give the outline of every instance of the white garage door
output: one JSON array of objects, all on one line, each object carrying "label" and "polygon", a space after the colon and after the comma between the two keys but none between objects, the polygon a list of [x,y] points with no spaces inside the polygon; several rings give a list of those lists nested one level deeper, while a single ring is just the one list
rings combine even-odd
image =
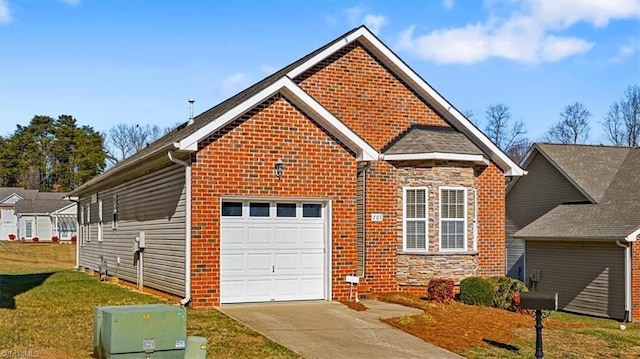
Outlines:
[{"label": "white garage door", "polygon": [[223,200],[221,214],[221,303],[230,303],[324,299],[325,275],[325,207],[322,203],[303,201],[263,201]]}]

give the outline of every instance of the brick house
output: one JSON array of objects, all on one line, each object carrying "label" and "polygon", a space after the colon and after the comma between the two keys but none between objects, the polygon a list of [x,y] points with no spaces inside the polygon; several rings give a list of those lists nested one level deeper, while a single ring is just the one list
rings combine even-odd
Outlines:
[{"label": "brick house", "polygon": [[72,192],[79,200],[79,266],[97,271],[102,257],[110,274],[142,286],[184,297],[197,308],[224,303],[317,299],[347,299],[349,292],[348,275],[360,276],[359,293],[404,290],[423,290],[431,278],[451,278],[457,281],[471,275],[503,275],[505,270],[504,245],[504,208],[506,176],[521,176],[524,172],[502,152],[492,142],[367,29],[360,26],[198,116]]}]

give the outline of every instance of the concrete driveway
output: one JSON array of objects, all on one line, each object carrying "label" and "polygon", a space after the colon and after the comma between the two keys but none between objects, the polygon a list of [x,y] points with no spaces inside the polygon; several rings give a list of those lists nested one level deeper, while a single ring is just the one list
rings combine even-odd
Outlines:
[{"label": "concrete driveway", "polygon": [[360,313],[336,302],[315,301],[306,302],[224,305],[220,307],[220,311],[254,329],[269,338],[287,347],[308,358],[458,358],[462,357],[430,344],[400,330],[383,323],[378,319],[419,314],[421,310],[378,301],[362,301],[370,309]]}]

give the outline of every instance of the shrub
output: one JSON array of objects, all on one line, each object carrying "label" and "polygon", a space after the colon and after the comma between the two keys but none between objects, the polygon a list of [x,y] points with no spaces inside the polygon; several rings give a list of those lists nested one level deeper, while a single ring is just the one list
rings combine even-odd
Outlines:
[{"label": "shrub", "polygon": [[476,277],[470,277],[463,279],[460,283],[460,299],[463,303],[473,305],[492,306],[493,304],[495,289],[495,280]]},{"label": "shrub", "polygon": [[59,237],[57,236],[52,236],[52,238],[51,239],[53,243],[58,243],[59,241]]},{"label": "shrub", "polygon": [[71,237],[71,243],[74,244],[77,242],[77,237],[78,236],[74,235]]},{"label": "shrub", "polygon": [[16,239],[16,235],[11,233],[11,234],[8,235],[9,240],[13,241],[14,240]]},{"label": "shrub", "polygon": [[32,240],[32,242],[36,242],[35,243],[39,242],[39,238],[37,237],[33,237]]},{"label": "shrub", "polygon": [[[525,284],[519,280],[507,277],[499,277],[495,278],[496,286],[493,304],[494,307],[508,310],[516,312],[519,303],[519,293],[523,291],[527,292],[527,288]],[[514,294],[518,294],[517,299],[517,306],[515,303],[514,298]]]},{"label": "shrub", "polygon": [[427,295],[428,299],[438,303],[449,303],[453,301],[455,297],[454,292],[454,284],[453,280],[436,278],[429,281],[427,289]]}]

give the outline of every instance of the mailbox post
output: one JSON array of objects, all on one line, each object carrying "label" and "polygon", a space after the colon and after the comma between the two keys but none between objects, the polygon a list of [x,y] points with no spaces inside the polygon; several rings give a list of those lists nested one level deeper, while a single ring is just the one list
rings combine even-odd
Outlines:
[{"label": "mailbox post", "polygon": [[558,310],[558,293],[530,292],[521,292],[521,304],[522,308],[535,310],[535,314],[536,322],[535,326],[536,332],[536,348],[535,355],[536,359],[540,359],[544,357],[543,351],[542,332],[543,327],[542,322],[542,310]]}]

